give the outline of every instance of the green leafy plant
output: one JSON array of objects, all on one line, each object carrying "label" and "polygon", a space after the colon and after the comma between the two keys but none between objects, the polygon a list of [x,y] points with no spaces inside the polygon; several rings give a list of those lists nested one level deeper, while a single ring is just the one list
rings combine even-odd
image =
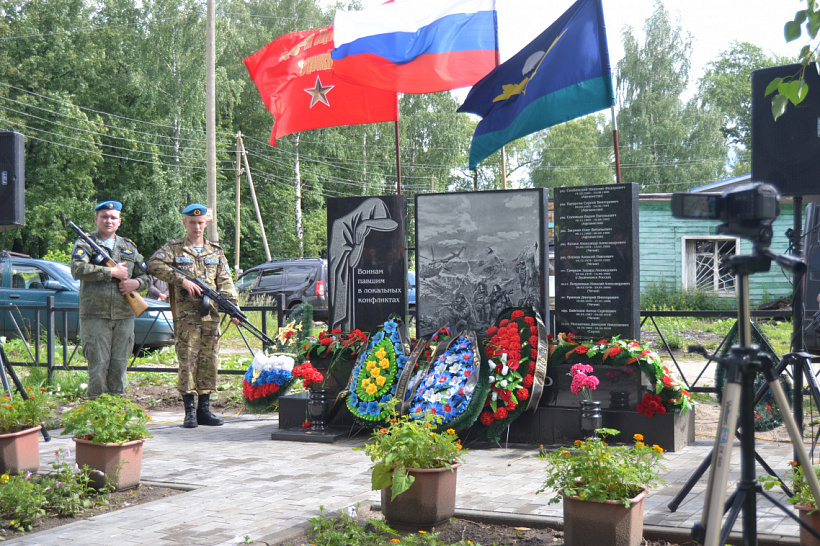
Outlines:
[{"label": "green leafy plant", "polygon": [[362,448],[353,448],[364,450],[376,464],[372,467],[371,481],[372,491],[390,487],[392,492],[392,499],[409,489],[416,478],[408,474],[408,469],[424,469],[445,468],[450,469],[466,452],[453,428],[440,433],[434,432],[437,422],[436,416],[429,414],[422,420],[412,418],[408,415],[399,416],[396,407],[397,401],[393,400],[387,405],[390,415],[388,428],[381,428],[372,433],[372,440]]},{"label": "green leafy plant", "polygon": [[[344,511],[330,512],[320,505],[320,515],[310,520],[311,527],[307,534],[315,543],[324,546],[386,546],[398,543],[413,546],[445,546],[445,543],[438,539],[438,533],[428,533],[421,531],[403,536],[388,526],[383,520],[375,519],[368,519],[360,524],[355,517],[355,508],[349,514]],[[450,546],[468,546],[474,543],[467,540],[461,540]]]},{"label": "green leafy plant", "polygon": [[106,504],[113,487],[107,485],[99,489],[92,488],[87,466],[81,470],[67,461],[71,455],[69,450],[61,448],[55,452],[56,458],[52,465],[53,472],[43,475],[37,475],[27,472],[12,475],[6,474],[0,475],[0,514],[9,521],[9,527],[19,530],[30,531],[37,518],[50,514],[62,517],[72,517],[91,507]]},{"label": "green leafy plant", "polygon": [[618,430],[602,428],[596,430],[596,437],[584,441],[576,439],[575,446],[546,453],[541,456],[547,463],[548,477],[537,494],[550,489],[556,494],[549,500],[550,504],[559,502],[566,496],[576,496],[582,500],[601,502],[608,500],[618,501],[628,508],[632,499],[644,488],[666,483],[659,477],[662,470],[663,449],[657,445],[651,446],[644,444],[642,435],[636,433],[633,446],[611,446],[605,441],[607,436],[618,435]]},{"label": "green leafy plant", "polygon": [[25,390],[28,397],[25,401],[21,396],[4,396],[0,408],[0,434],[17,432],[38,426],[53,415],[54,402],[46,388],[36,389],[26,386]]},{"label": "green leafy plant", "polygon": [[0,514],[9,521],[9,528],[29,531],[37,518],[46,514],[45,507],[46,502],[45,495],[41,487],[31,478],[32,474],[28,472],[14,475],[4,474],[0,476]]},{"label": "green leafy plant", "polygon": [[143,408],[126,399],[108,394],[104,394],[95,399],[86,401],[80,405],[66,412],[63,416],[65,427],[65,433],[73,433],[75,437],[98,443],[122,443],[151,437],[147,427],[150,416],[146,415]]},{"label": "green leafy plant", "polygon": [[[784,477],[786,481],[786,485],[791,489],[792,494],[788,499],[789,502],[796,505],[807,506],[817,511],[817,504],[810,488],[802,467],[797,461],[789,461],[790,468]],[[758,481],[763,485],[764,489],[769,490],[776,486],[784,484],[781,480],[774,476],[767,474],[758,478]],[[814,472],[820,480],[820,466],[814,466]]]}]

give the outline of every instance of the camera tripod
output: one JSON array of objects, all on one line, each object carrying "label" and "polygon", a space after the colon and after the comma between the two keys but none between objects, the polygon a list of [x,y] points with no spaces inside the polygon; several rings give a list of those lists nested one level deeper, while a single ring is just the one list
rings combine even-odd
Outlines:
[{"label": "camera tripod", "polygon": [[[731,272],[737,278],[739,340],[725,360],[726,376],[716,437],[711,459],[711,468],[706,491],[701,523],[694,526],[691,534],[695,540],[709,546],[725,544],[739,514],[743,512],[743,543],[747,545],[757,544],[756,516],[756,493],[760,493],[801,525],[809,529],[792,511],[779,503],[757,483],[755,475],[754,412],[755,403],[754,381],[757,373],[762,372],[778,406],[794,447],[795,455],[802,468],[807,469],[804,473],[815,500],[820,499],[820,486],[802,442],[801,434],[789,409],[789,405],[770,356],[759,352],[759,347],[750,344],[751,332],[748,275],[756,272],[769,270],[772,258],[782,266],[796,271],[806,266],[801,261],[785,256],[777,256],[766,248],[756,248],[755,254],[750,256],[734,256],[728,260]],[[741,476],[736,490],[724,505],[733,442],[739,415],[741,432]],[[728,509],[726,523],[721,527],[722,516]],[[815,536],[820,537],[815,531],[810,530]]]}]

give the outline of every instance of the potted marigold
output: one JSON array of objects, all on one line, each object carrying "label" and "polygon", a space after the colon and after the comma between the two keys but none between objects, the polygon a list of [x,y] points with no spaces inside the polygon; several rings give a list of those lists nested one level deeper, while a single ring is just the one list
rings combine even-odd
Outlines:
[{"label": "potted marigold", "polygon": [[64,433],[74,433],[76,459],[78,466],[86,465],[97,472],[91,475],[96,487],[102,487],[106,482],[112,485],[118,490],[128,489],[139,484],[141,472],[142,452],[144,440],[152,437],[148,431],[147,424],[150,418],[141,407],[124,398],[107,394],[103,394],[95,399],[86,401],[65,413],[62,418],[65,426]]},{"label": "potted marigold", "polygon": [[[815,531],[820,533],[820,512],[818,512],[817,504],[801,465],[796,461],[789,461],[790,469],[784,477],[786,485],[793,494],[788,498],[790,503],[794,504],[799,513],[800,520],[807,524]],[[801,526],[800,533],[800,542],[801,546],[805,545],[814,546],[820,545],[820,538],[814,537],[810,531]],[[766,490],[782,485],[782,481],[772,475],[765,475],[758,478]],[[820,467],[816,466],[812,469],[820,480]]]},{"label": "potted marigold", "polygon": [[454,430],[450,429],[440,433],[434,432],[436,424],[432,414],[423,420],[415,419],[407,415],[398,416],[395,410],[396,400],[388,404],[391,413],[388,426],[373,432],[371,441],[362,448],[375,464],[372,468],[371,485],[373,490],[381,490],[382,511],[389,525],[397,529],[428,529],[440,525],[450,519],[455,511],[456,478],[460,460],[465,452]]},{"label": "potted marigold", "polygon": [[27,471],[36,471],[40,465],[40,458],[38,436],[42,423],[53,415],[53,401],[46,389],[36,390],[28,386],[26,390],[26,400],[21,396],[4,396],[0,408],[0,473]]},{"label": "potted marigold", "polygon": [[639,546],[642,538],[643,516],[643,502],[649,486],[665,483],[659,476],[662,469],[663,449],[658,446],[647,446],[640,434],[634,435],[634,446],[612,446],[606,442],[607,436],[616,436],[620,431],[603,428],[596,430],[596,437],[576,441],[574,446],[543,454],[547,464],[548,477],[538,493],[550,489],[554,494],[549,503],[563,502],[565,545],[610,544],[620,546]]}]

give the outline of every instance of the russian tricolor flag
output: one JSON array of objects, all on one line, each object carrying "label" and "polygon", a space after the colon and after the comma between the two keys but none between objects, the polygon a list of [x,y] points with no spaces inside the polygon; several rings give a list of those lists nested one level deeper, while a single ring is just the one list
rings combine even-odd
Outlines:
[{"label": "russian tricolor flag", "polygon": [[354,83],[400,92],[417,94],[443,91],[473,85],[496,66],[498,46],[495,0],[395,0],[397,1],[362,11],[336,13],[334,24],[333,72],[335,77]]}]

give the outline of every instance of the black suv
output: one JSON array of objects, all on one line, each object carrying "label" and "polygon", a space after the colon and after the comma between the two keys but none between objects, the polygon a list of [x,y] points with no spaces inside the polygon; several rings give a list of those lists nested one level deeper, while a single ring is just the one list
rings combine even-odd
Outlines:
[{"label": "black suv", "polygon": [[328,320],[327,279],[327,260],[320,258],[300,258],[294,259],[275,260],[258,265],[245,271],[237,280],[236,286],[240,294],[248,294],[247,304],[272,303],[279,294],[285,294],[285,308],[292,309],[304,302],[310,303],[313,307],[314,318],[318,320]]}]

